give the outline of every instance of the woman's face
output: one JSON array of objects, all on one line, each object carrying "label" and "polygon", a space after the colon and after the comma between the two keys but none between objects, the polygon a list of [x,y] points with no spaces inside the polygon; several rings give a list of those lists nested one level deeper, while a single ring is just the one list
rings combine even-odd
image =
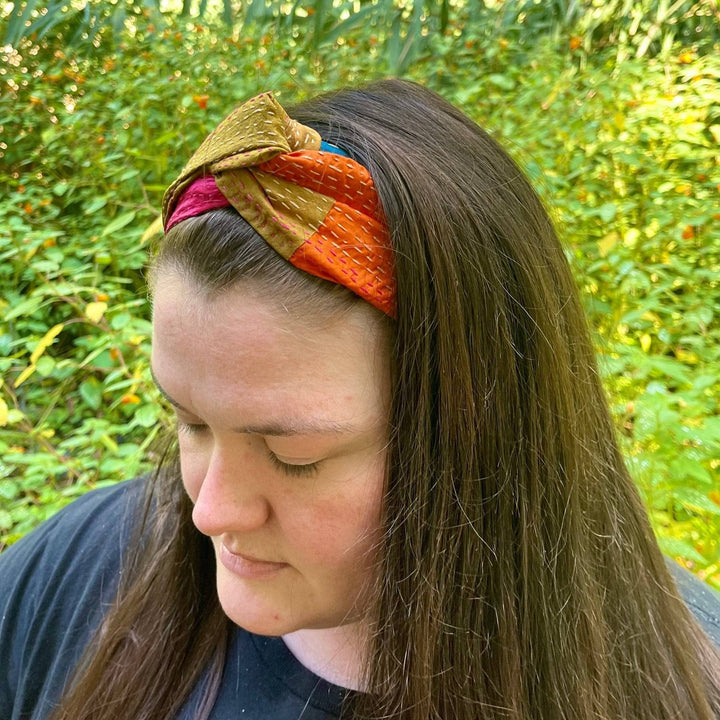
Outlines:
[{"label": "woman's face", "polygon": [[223,610],[238,625],[258,634],[281,635],[303,628],[329,628],[357,621],[363,616],[362,593],[372,573],[372,548],[377,541],[384,482],[389,384],[386,346],[373,310],[360,305],[331,321],[301,318],[300,311],[260,297],[251,285],[237,286],[209,300],[193,283],[170,271],[159,271],[154,294],[153,370],[157,383],[176,410],[183,483],[194,505],[193,520],[198,530],[211,538],[217,561],[217,589]]}]

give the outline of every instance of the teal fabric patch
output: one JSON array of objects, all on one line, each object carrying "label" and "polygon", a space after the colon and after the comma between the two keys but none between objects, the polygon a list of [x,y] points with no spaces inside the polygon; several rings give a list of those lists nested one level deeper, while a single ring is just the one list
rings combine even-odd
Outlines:
[{"label": "teal fabric patch", "polygon": [[350,157],[348,153],[338,147],[324,141],[321,141],[321,150],[326,152],[330,152],[336,154],[346,157]]}]

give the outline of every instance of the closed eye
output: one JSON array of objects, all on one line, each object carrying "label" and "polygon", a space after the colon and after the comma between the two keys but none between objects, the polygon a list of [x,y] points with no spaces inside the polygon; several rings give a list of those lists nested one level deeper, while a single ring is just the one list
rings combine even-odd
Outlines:
[{"label": "closed eye", "polygon": [[200,423],[190,423],[184,422],[177,418],[177,425],[178,431],[183,432],[189,434],[196,434],[202,432],[207,429],[207,425]]},{"label": "closed eye", "polygon": [[[274,466],[286,475],[296,477],[308,477],[317,474],[320,463],[320,461],[309,463],[286,463],[279,459],[273,452],[268,449],[267,452],[268,457]],[[189,423],[176,418],[177,426],[178,431],[189,435],[197,435],[207,430],[208,426],[203,423]]]},{"label": "closed eye", "polygon": [[272,452],[268,449],[268,456],[273,465],[286,475],[297,477],[308,477],[317,474],[320,461],[316,462],[303,464],[296,464],[286,463],[282,461]]}]

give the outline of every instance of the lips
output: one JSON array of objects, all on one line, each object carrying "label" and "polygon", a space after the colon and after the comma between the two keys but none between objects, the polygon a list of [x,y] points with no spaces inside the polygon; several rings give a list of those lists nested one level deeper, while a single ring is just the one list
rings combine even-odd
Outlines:
[{"label": "lips", "polygon": [[224,567],[236,576],[246,579],[259,579],[272,577],[288,567],[288,564],[260,559],[249,555],[230,550],[224,543],[220,543],[219,560]]}]

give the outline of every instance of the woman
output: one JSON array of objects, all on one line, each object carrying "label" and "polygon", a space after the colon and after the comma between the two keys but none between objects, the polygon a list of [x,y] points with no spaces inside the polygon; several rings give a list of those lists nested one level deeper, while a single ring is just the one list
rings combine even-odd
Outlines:
[{"label": "woman", "polygon": [[[88,495],[6,554],[3,584],[10,585],[0,646],[13,665],[0,695],[0,715],[60,720],[127,718],[362,718],[522,720],[709,720],[720,717],[720,655],[697,621],[720,641],[719,600],[681,575],[689,605],[680,599],[618,450],[573,280],[548,216],[519,169],[483,131],[437,96],[411,83],[387,81],[318,98],[293,109],[290,119],[270,94],[253,99],[231,114],[203,144],[164,198],[164,237],[150,276],[154,307],[153,373],[177,414],[179,458],[168,457],[140,503],[141,481]],[[137,507],[134,537],[129,541],[129,518]]]}]

